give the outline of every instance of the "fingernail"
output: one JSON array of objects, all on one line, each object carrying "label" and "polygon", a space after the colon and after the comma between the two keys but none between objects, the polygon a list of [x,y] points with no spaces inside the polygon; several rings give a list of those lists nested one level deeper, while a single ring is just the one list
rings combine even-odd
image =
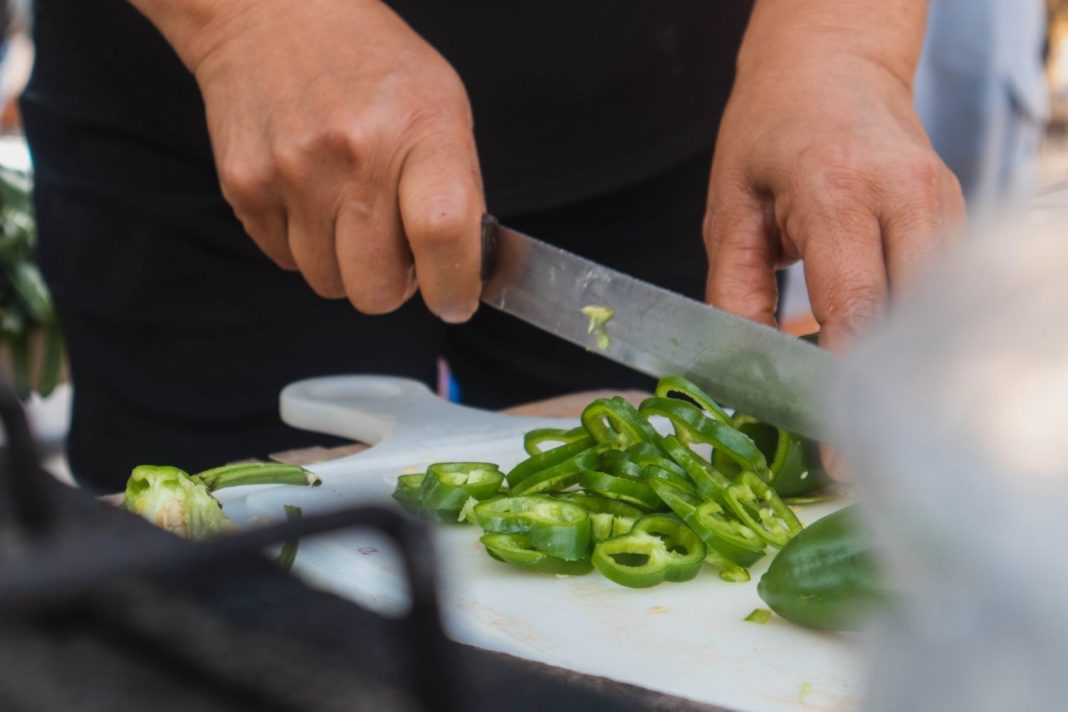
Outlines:
[{"label": "fingernail", "polygon": [[455,308],[449,308],[442,311],[439,315],[442,320],[451,324],[457,324],[466,322],[473,316],[477,308],[477,303],[469,309]]}]

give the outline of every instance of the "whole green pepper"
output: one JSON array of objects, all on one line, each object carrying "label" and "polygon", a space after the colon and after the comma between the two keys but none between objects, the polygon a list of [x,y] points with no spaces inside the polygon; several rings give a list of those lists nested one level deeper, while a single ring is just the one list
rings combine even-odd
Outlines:
[{"label": "whole green pepper", "polygon": [[885,582],[874,559],[872,541],[859,522],[855,506],[850,506],[825,517],[806,528],[781,550],[759,582],[758,593],[773,611],[785,619],[805,627],[824,630],[856,630],[878,605],[887,598]]}]

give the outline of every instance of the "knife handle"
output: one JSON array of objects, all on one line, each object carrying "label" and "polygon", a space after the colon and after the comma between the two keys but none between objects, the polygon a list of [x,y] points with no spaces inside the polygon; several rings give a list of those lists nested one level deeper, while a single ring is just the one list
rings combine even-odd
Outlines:
[{"label": "knife handle", "polygon": [[492,274],[496,259],[496,251],[498,240],[497,236],[498,220],[492,214],[486,213],[481,217],[481,279],[484,284]]}]

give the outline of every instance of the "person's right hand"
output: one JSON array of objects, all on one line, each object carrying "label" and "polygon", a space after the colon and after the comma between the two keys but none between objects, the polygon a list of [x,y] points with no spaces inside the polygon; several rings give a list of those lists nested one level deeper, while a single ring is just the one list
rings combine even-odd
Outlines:
[{"label": "person's right hand", "polygon": [[347,297],[359,311],[374,314],[395,310],[419,289],[429,309],[448,322],[466,321],[477,309],[480,286],[480,218],[485,209],[469,104],[461,79],[443,57],[379,0],[132,0],[162,30],[196,78],[205,101],[208,126],[223,193],[252,239],[280,267],[299,270],[317,294],[332,298]]}]

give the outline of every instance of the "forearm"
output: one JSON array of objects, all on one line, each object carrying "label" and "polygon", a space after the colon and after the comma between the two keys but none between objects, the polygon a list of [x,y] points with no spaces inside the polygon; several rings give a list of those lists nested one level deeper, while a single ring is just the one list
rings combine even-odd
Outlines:
[{"label": "forearm", "polygon": [[911,87],[922,48],[928,8],[928,0],[757,0],[738,60],[739,75],[770,69],[788,69],[795,63],[813,57],[824,57],[828,55],[851,56],[888,70],[904,84]]}]

